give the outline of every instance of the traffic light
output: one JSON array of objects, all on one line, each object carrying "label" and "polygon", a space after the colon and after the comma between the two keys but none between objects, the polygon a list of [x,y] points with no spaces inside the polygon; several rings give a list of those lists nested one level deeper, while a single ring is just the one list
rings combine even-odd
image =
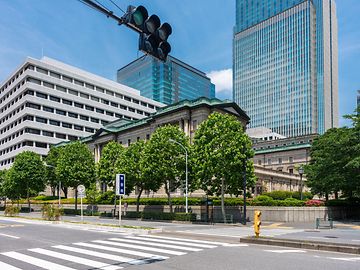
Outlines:
[{"label": "traffic light", "polygon": [[260,233],[260,229],[261,221],[260,219],[261,215],[261,211],[258,211],[258,210],[254,212],[254,226],[255,236],[258,237],[259,237]]},{"label": "traffic light", "polygon": [[157,58],[162,61],[166,61],[167,55],[171,52],[171,47],[167,40],[170,35],[171,35],[172,31],[170,24],[166,23],[161,24],[160,18],[154,14],[148,17],[148,13],[145,7],[141,6],[135,7],[129,5],[127,12],[125,16],[125,22],[126,24],[136,28],[136,30],[140,33],[139,40],[139,50],[140,50]]},{"label": "traffic light", "polygon": [[146,8],[142,6],[135,7],[133,6],[128,6],[127,11],[124,17],[125,21],[125,22],[127,25],[131,25],[136,28],[137,28],[138,31],[142,32],[143,30],[145,20],[148,18],[148,12]]}]

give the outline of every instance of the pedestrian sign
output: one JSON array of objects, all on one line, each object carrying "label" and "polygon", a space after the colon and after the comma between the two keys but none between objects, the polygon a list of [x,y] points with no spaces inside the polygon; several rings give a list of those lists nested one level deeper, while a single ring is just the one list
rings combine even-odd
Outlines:
[{"label": "pedestrian sign", "polygon": [[116,177],[116,195],[125,195],[125,174],[117,174]]}]

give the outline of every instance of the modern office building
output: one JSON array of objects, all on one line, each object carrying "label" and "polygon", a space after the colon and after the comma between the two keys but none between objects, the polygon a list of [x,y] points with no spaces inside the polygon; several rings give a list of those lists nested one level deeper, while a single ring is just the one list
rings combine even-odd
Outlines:
[{"label": "modern office building", "polygon": [[250,128],[262,126],[287,137],[318,133],[323,134],[327,129],[338,126],[338,51],[336,6],[334,0],[236,0],[236,24],[234,28],[233,51],[233,99],[247,112],[251,119]]},{"label": "modern office building", "polygon": [[211,83],[211,79],[207,77],[205,73],[169,55],[165,63],[158,60],[150,56],[144,55],[118,70],[117,75],[117,81],[130,87],[140,90],[141,95],[163,103],[169,105],[185,99],[192,100],[202,97],[213,98],[215,97],[215,85]]},{"label": "modern office building", "polygon": [[16,155],[22,151],[29,150],[36,152],[42,155],[46,155],[50,146],[65,140],[74,140],[94,133],[98,129],[110,122],[120,118],[127,120],[137,120],[149,116],[159,108],[164,106],[163,104],[141,96],[139,91],[46,57],[40,60],[29,58],[6,80],[0,86],[0,169],[9,168],[13,162]]}]

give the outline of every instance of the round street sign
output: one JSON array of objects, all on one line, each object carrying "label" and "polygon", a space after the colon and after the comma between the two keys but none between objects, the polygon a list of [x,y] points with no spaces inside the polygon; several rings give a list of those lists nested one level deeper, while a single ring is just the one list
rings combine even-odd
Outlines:
[{"label": "round street sign", "polygon": [[80,185],[77,187],[77,191],[80,193],[84,193],[85,191],[85,186],[84,185]]}]

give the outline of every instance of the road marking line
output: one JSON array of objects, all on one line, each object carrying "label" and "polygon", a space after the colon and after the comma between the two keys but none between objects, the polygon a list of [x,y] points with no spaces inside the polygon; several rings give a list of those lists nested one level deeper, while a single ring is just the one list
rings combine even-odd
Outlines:
[{"label": "road marking line", "polygon": [[189,243],[185,242],[168,240],[154,239],[150,239],[142,237],[130,236],[127,237],[127,239],[132,239],[146,241],[161,243],[177,244],[185,246],[199,247],[204,248],[215,248],[218,246],[213,245],[197,244],[193,243]]},{"label": "road marking line", "polygon": [[168,237],[153,235],[140,235],[141,237],[145,237],[161,239],[170,240],[176,240],[192,242],[196,243],[200,243],[214,245],[224,245],[228,243],[223,242],[218,242],[206,241],[194,239],[186,239],[182,238]]},{"label": "road marking line", "polygon": [[246,244],[232,244],[228,243],[230,244],[225,244],[222,246],[227,247],[247,247],[250,245]]},{"label": "road marking line", "polygon": [[126,254],[143,257],[148,258],[150,258],[160,260],[164,260],[169,258],[170,257],[158,256],[154,254],[136,251],[129,250],[125,249],[117,248],[106,246],[93,244],[85,243],[79,242],[81,243],[74,243],[74,245],[78,245],[80,246],[93,248],[98,249],[115,252]]},{"label": "road marking line", "polygon": [[6,252],[1,254],[4,255],[14,259],[22,261],[39,267],[42,268],[50,270],[76,270],[76,269],[64,266],[54,263],[23,254],[16,252]]},{"label": "road marking line", "polygon": [[21,270],[21,269],[8,264],[4,263],[0,261],[0,269],[13,270]]},{"label": "road marking line", "polygon": [[104,263],[88,259],[78,257],[58,252],[47,250],[40,248],[35,248],[33,249],[28,249],[29,251],[34,252],[52,257],[58,258],[64,260],[69,261],[88,266],[99,268],[105,268],[105,266],[107,270],[115,270],[123,268],[123,267],[114,266]]},{"label": "road marking line", "polygon": [[105,253],[99,252],[83,249],[72,247],[61,245],[57,245],[59,246],[53,246],[53,248],[57,248],[60,249],[74,252],[87,255],[103,258],[108,259],[115,261],[126,263],[135,264],[140,264],[144,262],[141,260],[135,260],[131,258],[119,256],[117,255],[113,255]]},{"label": "road marking line", "polygon": [[306,251],[304,250],[263,250],[267,252],[280,253],[306,253]]},{"label": "road marking line", "polygon": [[184,250],[188,251],[192,251],[196,252],[197,251],[201,251],[202,249],[197,248],[185,247],[174,245],[170,245],[157,243],[149,242],[145,242],[134,240],[127,239],[121,238],[109,238],[108,240],[114,241],[125,242],[129,243],[134,244],[148,245],[156,247],[164,247],[174,249]]},{"label": "road marking line", "polygon": [[[219,236],[235,238],[240,238],[242,236],[249,236],[250,234],[250,233],[242,234],[244,235],[228,235],[224,234],[210,233],[204,233],[189,231],[176,231],[176,232],[192,234],[204,235]],[[251,234],[252,235],[252,232]]]},{"label": "road marking line", "polygon": [[0,233],[0,236],[3,236],[16,239],[20,239],[20,237],[10,235],[6,234],[4,234]]},{"label": "road marking line", "polygon": [[360,257],[346,258],[329,257],[328,257],[326,258],[336,260],[349,261],[353,262],[357,261],[360,261]]},{"label": "road marking line", "polygon": [[164,253],[178,256],[187,254],[186,252],[174,251],[157,248],[141,246],[123,243],[117,242],[108,241],[98,240],[96,240],[91,242],[111,245],[115,246],[119,246],[137,249],[151,251],[162,253]]}]

